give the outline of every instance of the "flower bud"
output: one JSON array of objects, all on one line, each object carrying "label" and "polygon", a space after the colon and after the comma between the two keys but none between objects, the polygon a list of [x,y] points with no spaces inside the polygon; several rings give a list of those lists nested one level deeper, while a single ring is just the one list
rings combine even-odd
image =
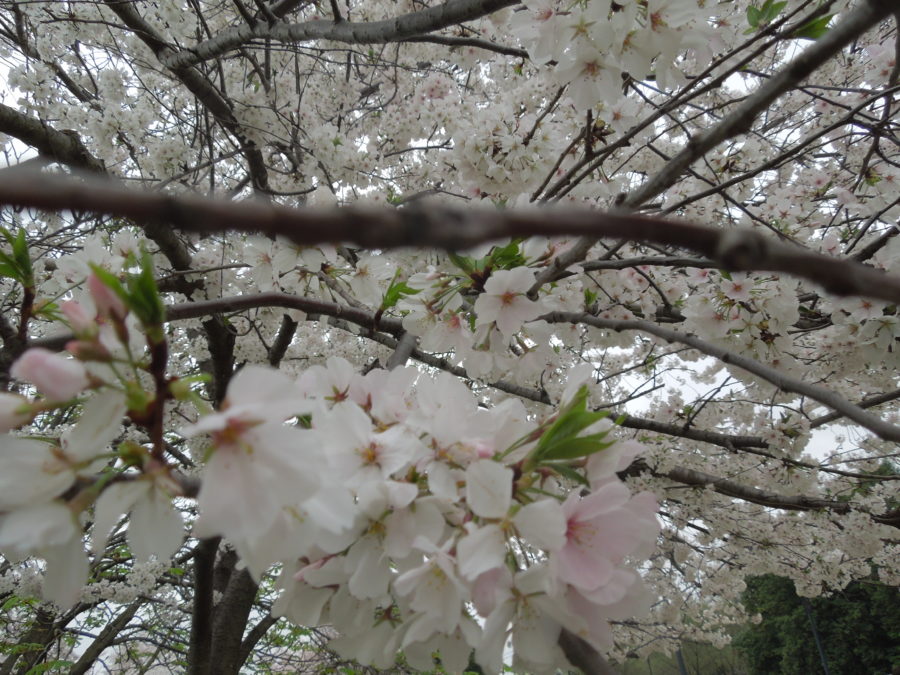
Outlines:
[{"label": "flower bud", "polygon": [[87,279],[88,289],[95,303],[97,310],[99,316],[113,319],[115,321],[120,321],[124,319],[127,313],[127,309],[121,299],[114,291],[101,281],[99,277],[95,274],[91,274]]},{"label": "flower bud", "polygon": [[91,338],[97,334],[98,328],[94,318],[90,316],[84,306],[76,301],[70,300],[61,304],[60,309],[68,321],[73,333],[80,338]]},{"label": "flower bud", "polygon": [[65,401],[71,398],[89,386],[89,380],[84,365],[77,361],[66,358],[43,348],[33,348],[26,351],[13,365],[10,371],[13,377],[33,384],[47,398],[54,401]]}]

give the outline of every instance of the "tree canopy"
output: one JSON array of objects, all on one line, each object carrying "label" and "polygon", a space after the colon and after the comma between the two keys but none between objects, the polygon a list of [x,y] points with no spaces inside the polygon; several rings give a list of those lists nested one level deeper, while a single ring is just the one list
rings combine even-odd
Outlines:
[{"label": "tree canopy", "polygon": [[333,672],[342,667],[417,671],[550,672],[573,665],[588,673],[609,673],[608,663],[691,640],[724,644],[729,625],[742,620],[745,577],[772,574],[791,580],[804,598],[834,592],[872,574],[894,594],[900,578],[898,473],[883,468],[900,455],[900,138],[897,4],[891,0],[466,0],[428,1],[338,0],[0,1],[0,142],[6,162],[0,176],[0,560],[4,673],[64,672]]}]

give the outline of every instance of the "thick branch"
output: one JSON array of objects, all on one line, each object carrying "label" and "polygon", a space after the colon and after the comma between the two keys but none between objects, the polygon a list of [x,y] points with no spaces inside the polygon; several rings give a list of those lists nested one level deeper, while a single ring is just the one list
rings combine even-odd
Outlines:
[{"label": "thick branch", "polygon": [[220,538],[200,540],[197,545],[194,567],[194,591],[191,628],[186,672],[190,675],[206,675],[211,672],[212,646],[213,582],[213,571]]},{"label": "thick branch", "polygon": [[570,631],[562,629],[558,642],[569,662],[581,670],[584,675],[617,675],[615,671],[590,644]]},{"label": "thick branch", "polygon": [[92,156],[76,134],[57,130],[42,120],[28,116],[0,102],[0,132],[16,138],[26,144],[37,149],[42,156],[67,165],[102,174],[106,171],[102,161]]},{"label": "thick branch", "polygon": [[214,38],[201,42],[188,50],[168,53],[159,60],[167,67],[176,70],[192,66],[244,45],[253,40],[267,39],[274,42],[295,43],[313,40],[327,40],[351,44],[370,44],[394,42],[416,37],[457,24],[486,16],[500,9],[517,4],[520,0],[451,0],[444,4],[381,21],[363,22],[316,20],[298,24],[267,24],[260,21],[253,25],[244,24],[222,31]]},{"label": "thick branch", "polygon": [[214,672],[223,675],[237,675],[243,662],[242,637],[244,633],[258,588],[247,569],[233,570],[221,599],[216,608],[212,639]]},{"label": "thick branch", "polygon": [[[652,472],[658,476],[663,476],[680,483],[702,487],[711,486],[717,493],[764,506],[785,510],[820,511],[825,509],[842,515],[858,509],[846,502],[809,497],[802,495],[782,495],[743,485],[733,481],[683,467],[675,467],[662,473]],[[876,522],[900,528],[900,509],[881,514],[866,513]]]},{"label": "thick branch", "polygon": [[176,229],[207,234],[231,230],[282,237],[303,247],[325,243],[352,242],[367,248],[424,247],[458,251],[486,242],[516,237],[571,235],[651,243],[690,250],[714,260],[720,267],[735,271],[748,270],[786,273],[812,280],[836,295],[861,295],[900,304],[900,278],[849,259],[837,259],[793,245],[772,240],[753,230],[718,230],[684,222],[626,214],[569,209],[512,211],[449,208],[434,205],[384,209],[349,207],[328,210],[298,209],[256,201],[235,202],[194,196],[132,191],[110,181],[71,178],[11,170],[0,184],[0,205],[26,206],[54,210],[80,210],[125,217],[142,224],[167,221]]}]

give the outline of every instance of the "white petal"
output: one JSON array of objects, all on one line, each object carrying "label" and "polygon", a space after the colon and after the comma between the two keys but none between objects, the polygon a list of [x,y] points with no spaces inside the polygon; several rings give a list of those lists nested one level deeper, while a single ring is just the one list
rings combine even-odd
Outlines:
[{"label": "white petal", "polygon": [[127,536],[130,547],[138,561],[147,561],[152,554],[162,561],[168,560],[180,548],[184,534],[184,525],[180,513],[174,509],[170,499],[158,490],[151,490],[145,494],[143,498],[137,502],[132,512]]},{"label": "white petal", "polygon": [[470,509],[478,516],[485,518],[501,518],[505,516],[510,506],[512,492],[513,470],[492,460],[484,459],[473,463],[466,469],[466,498]]},{"label": "white petal", "polygon": [[506,551],[505,540],[502,531],[498,525],[492,524],[479,528],[472,528],[469,534],[463,537],[457,545],[457,556],[460,575],[471,581],[477,578],[482,573],[499,566],[503,565]]},{"label": "white petal", "polygon": [[75,481],[74,473],[59,462],[55,461],[51,453],[52,446],[40,441],[3,435],[0,439],[0,464],[3,468],[0,472],[0,511],[9,511],[21,507],[48,501],[62,493]]},{"label": "white petal", "polygon": [[515,602],[511,600],[498,606],[485,621],[482,639],[476,650],[476,661],[490,675],[499,674],[503,669],[503,654],[507,639],[507,629],[515,611]]},{"label": "white petal", "polygon": [[60,502],[56,501],[18,509],[0,517],[0,551],[10,549],[16,553],[28,555],[46,547],[62,545],[74,538],[80,540],[80,530],[76,526],[76,522],[70,509]]},{"label": "white petal", "polygon": [[58,605],[60,608],[67,609],[76,603],[88,577],[89,565],[80,537],[74,537],[67,543],[49,548],[43,551],[47,564],[47,569],[42,588],[44,597]]},{"label": "white petal", "polygon": [[457,502],[459,498],[457,484],[457,476],[462,473],[452,469],[442,462],[435,462],[428,468],[428,487],[430,492],[436,497],[444,501],[453,503]]},{"label": "white petal", "polygon": [[567,522],[561,504],[553,499],[546,499],[523,506],[512,520],[520,534],[532,544],[548,551],[553,551],[562,548],[566,541]]},{"label": "white petal", "polygon": [[107,451],[107,447],[119,432],[126,407],[122,394],[114,390],[108,390],[93,397],[86,403],[81,417],[74,428],[62,437],[62,448],[66,455],[74,461],[82,461],[91,459]]},{"label": "white petal", "polygon": [[130,482],[115,483],[107,487],[96,501],[95,508],[93,536],[93,544],[92,548],[95,554],[101,554],[106,545],[107,539],[110,532],[123,515],[129,512],[136,501],[142,497],[150,488],[148,481],[134,481]]}]

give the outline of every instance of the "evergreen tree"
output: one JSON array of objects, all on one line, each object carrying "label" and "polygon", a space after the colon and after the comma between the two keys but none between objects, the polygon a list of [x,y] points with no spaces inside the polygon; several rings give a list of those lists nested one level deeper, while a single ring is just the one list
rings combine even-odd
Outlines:
[{"label": "evergreen tree", "polygon": [[[900,665],[900,606],[897,588],[861,579],[850,584],[842,591],[831,596],[813,599],[809,603],[823,646],[830,673],[889,673],[894,665]],[[810,620],[791,580],[773,575],[748,578],[743,600],[748,612],[762,614],[762,623],[751,625],[735,639],[735,646],[744,653],[753,674],[805,675],[823,671]]]}]

